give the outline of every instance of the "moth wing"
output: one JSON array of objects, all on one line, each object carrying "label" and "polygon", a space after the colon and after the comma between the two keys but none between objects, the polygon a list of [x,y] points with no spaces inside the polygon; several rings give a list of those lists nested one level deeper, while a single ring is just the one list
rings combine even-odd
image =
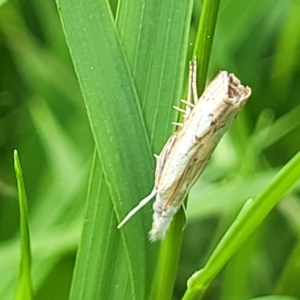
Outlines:
[{"label": "moth wing", "polygon": [[165,204],[164,206],[165,208],[170,205],[175,206],[180,206],[186,197],[191,188],[194,184],[197,179],[202,172],[208,160],[208,158],[203,159],[199,159],[199,151],[202,151],[198,149],[195,153],[191,158],[188,163],[187,166],[175,188],[173,194]]},{"label": "moth wing", "polygon": [[165,164],[173,146],[177,138],[178,132],[174,132],[168,140],[162,150],[160,154],[157,158],[156,170],[155,173],[155,187],[157,187],[161,177]]}]

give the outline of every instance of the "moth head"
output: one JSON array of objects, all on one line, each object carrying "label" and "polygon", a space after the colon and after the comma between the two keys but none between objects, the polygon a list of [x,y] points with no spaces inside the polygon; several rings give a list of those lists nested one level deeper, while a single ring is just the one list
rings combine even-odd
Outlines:
[{"label": "moth head", "polygon": [[233,104],[238,104],[241,106],[243,106],[248,98],[250,97],[251,93],[251,88],[247,86],[242,85],[240,81],[236,78],[234,74],[232,74],[232,73],[228,75],[228,97],[231,101],[232,99]]}]

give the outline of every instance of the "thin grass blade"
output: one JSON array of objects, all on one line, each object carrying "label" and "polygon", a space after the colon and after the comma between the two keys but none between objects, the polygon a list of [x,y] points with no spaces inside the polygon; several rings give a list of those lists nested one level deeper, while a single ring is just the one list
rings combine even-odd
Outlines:
[{"label": "thin grass blade", "polygon": [[188,281],[188,288],[183,298],[185,300],[200,299],[203,294],[211,282],[227,262],[254,230],[265,218],[272,209],[289,190],[300,177],[300,151],[275,177],[262,193],[255,199],[247,202],[233,224],[226,233],[210,257],[204,268],[195,273]]},{"label": "thin grass blade", "polygon": [[14,152],[14,164],[17,182],[19,203],[20,213],[20,221],[21,243],[21,257],[19,279],[15,297],[16,300],[29,300],[33,299],[33,294],[31,274],[31,256],[30,237],[28,219],[27,199],[25,189],[22,170],[21,165],[19,159],[17,149]]}]

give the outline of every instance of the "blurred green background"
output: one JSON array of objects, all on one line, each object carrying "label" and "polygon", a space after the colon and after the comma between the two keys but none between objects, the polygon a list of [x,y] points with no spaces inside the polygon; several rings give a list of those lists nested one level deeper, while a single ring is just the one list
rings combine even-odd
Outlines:
[{"label": "blurred green background", "polygon": [[[0,1],[0,149],[1,153],[0,180],[0,299],[11,299],[17,283],[19,260],[19,212],[15,176],[13,168],[13,150],[18,149],[23,169],[27,194],[32,246],[35,299],[68,299],[76,252],[84,219],[86,195],[94,148],[94,144],[85,108],[62,30],[55,3],[48,0],[14,1]],[[191,192],[187,209],[188,223],[185,230],[179,268],[174,293],[174,299],[180,299],[186,288],[186,281],[195,269],[202,265],[245,201],[256,196],[267,184],[275,173],[295,155],[300,148],[300,1],[286,1],[256,0],[248,1],[222,0],[220,8],[212,52],[208,77],[212,78],[218,70],[227,70],[236,74],[241,81],[251,87],[253,93],[241,117],[237,119],[230,132],[230,139],[226,136],[217,149],[203,175]],[[299,269],[300,245],[299,240],[300,220],[299,184],[281,202],[224,269],[207,292],[204,299],[243,299],[271,293],[285,294],[300,298]],[[201,3],[196,1],[193,11],[190,36],[192,40],[196,30]],[[113,11],[116,3],[112,0]]]}]

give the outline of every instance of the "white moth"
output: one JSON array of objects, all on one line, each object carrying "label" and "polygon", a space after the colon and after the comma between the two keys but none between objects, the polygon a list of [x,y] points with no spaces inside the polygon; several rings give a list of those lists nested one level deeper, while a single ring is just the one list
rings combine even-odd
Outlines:
[{"label": "white moth", "polygon": [[[215,148],[235,117],[245,104],[251,93],[251,89],[242,85],[234,75],[222,70],[209,85],[199,99],[196,85],[197,61],[193,60],[190,64],[189,81],[187,100],[180,100],[187,105],[185,110],[175,107],[174,108],[184,113],[184,123],[174,123],[180,127],[177,131],[173,133],[165,145],[159,156],[156,156],[157,160],[155,175],[155,184],[151,193],[146,197],[132,210],[128,214],[118,226],[119,229],[122,226],[139,210],[155,196],[157,197],[153,205],[153,219],[152,228],[150,232],[150,240],[155,241],[164,238],[174,215],[182,204],[189,191],[202,171]],[[191,104],[193,99],[195,104]]]}]

